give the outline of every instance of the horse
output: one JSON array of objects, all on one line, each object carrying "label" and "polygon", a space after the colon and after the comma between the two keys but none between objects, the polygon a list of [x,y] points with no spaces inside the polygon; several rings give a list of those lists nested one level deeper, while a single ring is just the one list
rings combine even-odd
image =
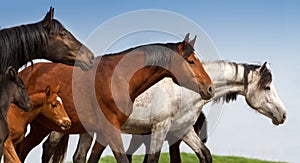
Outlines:
[{"label": "horse", "polygon": [[[66,133],[73,134],[79,134],[85,132],[95,132],[103,135],[113,151],[118,162],[128,162],[123,145],[120,132],[120,128],[126,121],[132,110],[132,104],[135,98],[151,86],[165,77],[171,77],[175,83],[197,92],[205,99],[210,99],[214,93],[214,87],[210,78],[203,67],[200,61],[195,55],[193,46],[196,40],[196,36],[193,40],[189,41],[189,34],[187,34],[183,41],[175,43],[157,43],[139,46],[117,53],[103,55],[96,58],[98,64],[88,72],[84,73],[76,68],[60,64],[42,63],[35,64],[33,70],[29,69],[25,69],[19,74],[26,84],[29,94],[36,92],[43,86],[60,82],[63,89],[61,96],[64,102],[66,110],[72,122],[72,128],[63,131],[49,122],[46,118],[38,117],[36,123],[31,123],[31,129],[29,136],[33,135],[35,140],[24,139],[24,153],[20,155],[22,162],[29,151],[29,150],[37,144],[52,130],[60,131]],[[93,100],[92,93],[94,92],[96,100]],[[52,77],[57,75],[57,79]],[[77,100],[76,105],[75,109],[75,100]],[[32,144],[29,145],[27,140]]]},{"label": "horse", "polygon": [[37,93],[30,96],[30,100],[31,100],[33,104],[33,108],[30,112],[25,112],[21,110],[15,105],[11,105],[7,115],[7,119],[10,131],[10,134],[4,144],[4,163],[21,163],[15,150],[15,145],[22,141],[25,136],[27,125],[31,122],[40,114],[41,114],[58,125],[64,130],[70,128],[71,124],[71,121],[68,116],[64,109],[62,101],[58,94],[60,85],[55,88],[50,90],[50,86],[47,86],[44,92]]},{"label": "horse", "polygon": [[[121,130],[127,133],[138,134],[142,134],[156,131],[153,128],[157,129],[156,124],[166,121],[172,121],[172,128],[166,125],[162,126],[159,132],[163,132],[166,128],[169,129],[167,138],[171,146],[170,151],[171,162],[181,162],[179,148],[180,141],[181,137],[176,136],[177,129],[180,132],[187,131],[186,135],[182,134],[184,140],[196,153],[200,150],[202,143],[196,134],[199,134],[205,118],[203,114],[200,114],[202,105],[198,95],[184,88],[179,88],[175,85],[165,78],[141,94],[134,102],[133,112],[122,127]],[[262,65],[239,64],[232,62],[219,61],[203,63],[214,82],[216,91],[212,101],[217,102],[227,102],[234,101],[238,95],[246,96],[244,97],[250,107],[271,119],[273,124],[278,125],[284,123],[286,116],[285,108],[278,96],[275,88],[272,82],[272,74],[269,66],[266,62]],[[92,141],[92,138],[87,134],[81,134],[78,146],[76,152],[73,157],[74,162],[81,162],[86,160],[86,155]],[[144,141],[150,141],[150,136],[133,135],[130,145],[127,152],[130,161],[131,156]],[[88,162],[96,162],[100,159],[100,154],[103,150],[103,146],[96,142],[94,146]],[[50,139],[50,136],[44,144],[44,147],[56,148],[50,145],[54,142],[58,144],[66,142],[59,142],[59,139]],[[149,149],[150,142],[146,142],[147,150],[147,154],[151,153]],[[153,159],[158,161],[159,151],[155,151],[157,155]],[[43,148],[43,152],[47,153],[48,148]],[[163,137],[159,137],[160,141],[165,139]],[[48,159],[51,155],[42,157]],[[176,91],[180,95],[176,97]],[[188,140],[187,136],[194,140]],[[159,97],[155,94],[161,93]],[[163,103],[160,99],[165,99]],[[57,138],[62,137],[57,134]],[[147,156],[144,160],[146,163]],[[54,155],[53,158],[58,157]],[[207,103],[208,101],[203,102]]]},{"label": "horse", "polygon": [[90,69],[93,65],[94,55],[90,50],[81,43],[66,29],[63,26],[59,21],[53,18],[54,14],[54,8],[50,7],[50,9],[42,21],[35,23],[24,25],[17,26],[9,28],[5,28],[0,30],[0,71],[2,72],[6,71],[9,66],[13,66],[17,70],[22,66],[28,62],[32,62],[33,59],[47,59],[53,62],[59,62],[64,63],[70,65],[80,66],[82,70],[86,70]]},{"label": "horse", "polygon": [[12,102],[25,111],[27,111],[31,110],[32,104],[26,91],[24,83],[22,81],[17,74],[16,70],[12,67],[8,67],[7,71],[4,74],[0,73],[0,112],[1,110],[0,119],[0,158],[3,154],[4,142],[8,136],[9,130],[8,125],[6,120],[6,116],[9,108],[9,106]]}]

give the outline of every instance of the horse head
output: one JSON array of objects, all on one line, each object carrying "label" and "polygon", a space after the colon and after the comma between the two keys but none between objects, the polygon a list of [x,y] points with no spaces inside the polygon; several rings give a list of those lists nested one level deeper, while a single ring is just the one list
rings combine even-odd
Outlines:
[{"label": "horse head", "polygon": [[45,57],[50,60],[54,62],[62,62],[71,65],[79,66],[83,70],[87,71],[89,69],[93,66],[94,58],[94,54],[85,46],[80,42],[66,29],[64,27],[59,21],[53,18],[54,14],[54,8],[50,7],[50,11],[46,15],[44,19],[40,22],[42,26],[46,32],[48,44],[45,48]]},{"label": "horse head", "polygon": [[[180,55],[175,55],[175,59],[174,59],[177,64],[173,64],[172,68],[171,66],[171,71],[174,75],[178,83],[183,86],[195,91],[196,92],[200,93],[202,99],[207,100],[214,96],[214,86],[210,77],[207,73],[202,64],[200,60],[196,55],[194,51],[194,46],[196,39],[196,35],[193,40],[189,41],[189,33],[188,33],[182,42],[178,44],[178,54]],[[177,73],[175,72],[180,72],[179,67],[181,70],[182,68],[185,73]],[[192,78],[194,80],[189,80]],[[180,66],[177,65],[182,65]]]},{"label": "horse head", "polygon": [[272,82],[272,75],[269,64],[265,62],[261,67],[255,69],[255,70],[252,74],[248,74],[250,75],[248,84],[245,97],[248,104],[253,108],[262,114],[263,114],[271,119],[273,124],[278,125],[284,123],[284,122],[286,118],[286,111],[285,107],[278,96],[275,88]]},{"label": "horse head", "polygon": [[[32,104],[30,99],[27,93],[25,86],[23,82],[19,77],[15,69],[11,67],[9,67],[6,72],[5,74],[5,78],[7,83],[5,84],[1,83],[4,85],[6,85],[6,88],[8,92],[8,97],[13,97],[12,102],[25,111],[30,111],[32,108]],[[1,100],[3,100],[2,98]]]},{"label": "horse head", "polygon": [[60,85],[58,85],[55,89],[51,90],[49,85],[48,87],[47,85],[45,92],[46,96],[41,113],[49,119],[61,127],[61,129],[65,130],[70,128],[71,126],[71,121],[66,112],[64,108],[62,100],[59,96],[58,94]]}]

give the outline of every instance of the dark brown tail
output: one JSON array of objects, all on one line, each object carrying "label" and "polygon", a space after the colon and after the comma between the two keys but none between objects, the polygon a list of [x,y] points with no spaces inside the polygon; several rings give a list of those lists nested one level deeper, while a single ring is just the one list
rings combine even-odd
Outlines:
[{"label": "dark brown tail", "polygon": [[69,134],[64,134],[64,135],[59,142],[56,147],[56,149],[52,158],[52,162],[55,163],[63,163],[64,157],[65,159],[65,154],[67,150],[69,137]]}]

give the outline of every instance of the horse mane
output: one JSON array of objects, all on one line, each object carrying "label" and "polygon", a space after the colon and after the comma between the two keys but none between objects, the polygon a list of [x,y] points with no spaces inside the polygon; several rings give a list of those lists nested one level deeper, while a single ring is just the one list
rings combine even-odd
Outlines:
[{"label": "horse mane", "polygon": [[2,72],[8,68],[6,67],[12,66],[17,69],[29,61],[33,62],[32,61],[33,55],[43,55],[43,50],[40,48],[44,48],[47,44],[47,34],[43,27],[42,27],[41,23],[37,23],[33,24],[23,25],[15,27],[0,30],[0,61],[1,65],[0,66]]},{"label": "horse mane", "polygon": [[[248,89],[248,75],[250,72],[255,70],[261,67],[260,65],[248,64],[242,64],[243,68],[244,66],[244,70],[243,81],[245,90]],[[216,103],[224,102],[228,103],[231,101],[235,101],[237,98],[238,94],[234,92],[229,92],[229,93],[223,96],[217,98],[213,100]],[[265,84],[270,82],[270,75],[271,75],[270,71],[266,69],[265,72],[261,72],[261,77],[258,83],[259,87],[261,87],[265,86]],[[234,62],[229,62],[229,64],[230,64],[236,68],[236,74],[235,74],[237,77],[238,69],[238,64]],[[224,63],[226,62],[224,61],[218,61]]]},{"label": "horse mane", "polygon": [[[157,66],[164,67],[172,62],[173,57],[174,55],[174,51],[179,53],[179,49],[178,46],[184,42],[178,42],[176,43],[156,43],[144,45],[142,45],[125,50],[117,53],[108,54],[102,55],[105,56],[116,55],[129,53],[136,50],[137,51],[144,51],[146,55],[146,60],[145,65],[148,66]],[[189,56],[194,52],[194,48],[189,44],[186,44],[184,51],[183,58],[185,58]]]}]

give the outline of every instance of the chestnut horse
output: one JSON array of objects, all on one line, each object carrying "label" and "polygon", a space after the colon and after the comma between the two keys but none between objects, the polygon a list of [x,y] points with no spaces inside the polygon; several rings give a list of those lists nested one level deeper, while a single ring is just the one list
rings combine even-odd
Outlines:
[{"label": "chestnut horse", "polygon": [[10,132],[9,136],[5,142],[4,147],[4,163],[18,163],[22,162],[19,159],[14,146],[21,141],[22,141],[25,136],[27,125],[31,122],[40,114],[44,115],[46,117],[51,120],[59,126],[64,130],[70,128],[71,124],[71,121],[66,113],[61,99],[58,95],[59,89],[59,84],[55,89],[51,90],[49,86],[47,86],[45,91],[31,95],[30,98],[33,104],[33,108],[30,112],[25,112],[21,110],[15,105],[11,105],[7,115],[7,119],[9,126]]},{"label": "chestnut horse", "polygon": [[8,125],[6,120],[6,116],[10,105],[12,102],[18,106],[25,111],[31,110],[32,106],[32,105],[28,95],[26,91],[24,83],[22,82],[14,68],[10,67],[9,67],[6,72],[5,74],[0,73],[0,112],[1,110],[0,119],[0,158],[3,154],[4,142],[5,140],[8,136],[9,130]]},{"label": "chestnut horse", "polygon": [[159,43],[140,46],[126,50],[122,52],[113,54],[108,54],[97,58],[98,65],[93,68],[87,74],[76,68],[60,64],[43,63],[35,64],[33,69],[29,68],[22,71],[20,75],[26,84],[29,94],[35,93],[47,85],[54,84],[60,82],[63,88],[61,96],[64,102],[66,110],[72,122],[72,127],[67,130],[62,130],[50,122],[46,118],[38,117],[37,122],[33,124],[29,136],[34,136],[33,140],[27,139],[24,144],[24,152],[20,158],[23,160],[31,148],[38,144],[52,130],[70,134],[76,134],[86,132],[95,132],[103,135],[103,141],[108,143],[113,151],[118,162],[128,162],[121,139],[120,128],[125,122],[132,111],[132,102],[137,96],[156,83],[165,77],[171,77],[175,83],[190,89],[201,94],[203,99],[210,99],[214,94],[214,88],[211,80],[202,65],[199,59],[195,55],[193,46],[196,40],[196,36],[190,43],[188,33],[182,42],[165,44]]},{"label": "chestnut horse", "polygon": [[92,52],[75,38],[68,30],[64,28],[62,24],[57,20],[53,18],[54,14],[54,8],[51,7],[50,10],[42,21],[36,23],[18,26],[10,28],[2,29],[0,31],[0,68],[1,72],[6,71],[7,67],[12,66],[17,70],[22,66],[28,62],[34,59],[47,59],[54,62],[58,62],[70,65],[74,65],[79,66],[84,70],[90,69],[93,65],[94,56]]}]

